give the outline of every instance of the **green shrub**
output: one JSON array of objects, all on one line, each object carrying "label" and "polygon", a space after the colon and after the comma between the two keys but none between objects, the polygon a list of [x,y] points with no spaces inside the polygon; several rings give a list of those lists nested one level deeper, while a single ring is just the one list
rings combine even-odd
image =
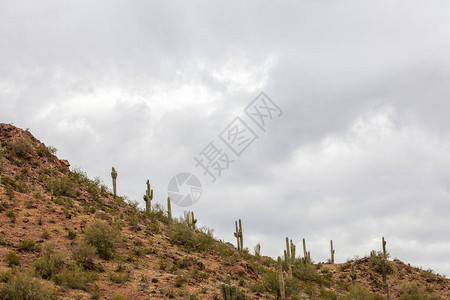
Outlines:
[{"label": "green shrub", "polygon": [[118,271],[116,272],[110,273],[110,279],[113,283],[117,283],[117,284],[126,282],[129,280],[130,274],[129,272],[125,271]]},{"label": "green shrub", "polygon": [[383,252],[379,251],[378,252],[372,251],[372,252],[369,258],[369,264],[373,270],[381,274],[382,274],[384,265],[385,265],[386,270],[386,274],[391,274],[393,273],[393,269],[392,264],[391,262],[384,258],[384,256]]},{"label": "green shrub", "polygon": [[99,221],[95,221],[94,223],[85,230],[84,236],[87,243],[95,247],[98,255],[102,258],[107,260],[112,259],[114,255],[118,246],[121,241],[121,233],[118,228]]},{"label": "green shrub", "polygon": [[27,141],[23,140],[20,140],[9,144],[8,147],[9,152],[13,155],[19,158],[27,158],[30,153],[31,153],[32,149],[32,147]]},{"label": "green shrub", "polygon": [[12,223],[15,223],[16,221],[16,215],[14,211],[13,210],[9,210],[6,212],[6,216],[10,219]]},{"label": "green shrub", "polygon": [[[66,197],[74,196],[74,193],[76,186],[73,180],[71,179],[69,174],[66,175],[62,177],[59,177],[53,180],[53,192],[55,196],[68,196]],[[51,179],[50,178],[48,190],[49,189],[50,191]]]},{"label": "green shrub", "polygon": [[377,295],[371,293],[363,287],[358,285],[355,285],[350,288],[350,293],[338,299],[347,300],[351,300],[355,299],[362,300],[382,300],[383,298]]},{"label": "green shrub", "polygon": [[[277,272],[271,271],[266,271],[262,277],[262,284],[265,290],[269,293],[277,297],[280,297],[280,290]],[[300,286],[299,282],[296,278],[290,279],[285,278],[285,293],[287,298],[300,292]]]},{"label": "green shrub", "polygon": [[84,269],[93,270],[95,266],[94,264],[94,260],[96,257],[96,248],[85,241],[83,240],[77,245],[72,248],[72,257],[75,262],[80,266],[84,268]]},{"label": "green shrub", "polygon": [[43,284],[38,280],[22,273],[13,277],[0,288],[0,299],[9,300],[46,300],[57,299],[56,295],[52,289]]},{"label": "green shrub", "polygon": [[300,279],[298,280],[307,281],[318,281],[320,277],[320,276],[317,270],[314,265],[310,264],[306,264],[301,261],[301,259],[297,259],[294,264],[292,272],[294,277]]},{"label": "green shrub", "polygon": [[50,236],[50,232],[48,230],[44,230],[42,234],[42,238],[44,239],[48,239]]},{"label": "green shrub", "polygon": [[192,230],[185,225],[181,223],[177,223],[172,225],[171,228],[169,232],[169,236],[172,242],[176,243],[177,244],[182,245],[186,248],[190,249],[194,247],[195,245],[194,238],[194,234]]},{"label": "green shrub", "polygon": [[74,240],[76,237],[76,232],[70,229],[68,231],[68,237],[70,240]]},{"label": "green shrub", "polygon": [[0,272],[0,282],[8,282],[13,278],[13,274],[12,270],[6,270],[8,271]]},{"label": "green shrub", "polygon": [[55,275],[54,280],[56,284],[64,286],[68,288],[81,290],[85,291],[89,291],[89,283],[90,283],[97,279],[96,275],[83,270],[77,265],[73,265],[71,268],[62,270],[61,272]]},{"label": "green shrub", "polygon": [[18,247],[20,250],[30,252],[35,250],[36,249],[36,245],[34,240],[30,239],[26,239],[19,242]]},{"label": "green shrub", "polygon": [[46,244],[43,249],[42,253],[40,255],[32,264],[36,271],[38,275],[44,279],[50,279],[61,269],[63,265],[63,261],[59,253],[55,252],[52,244]]},{"label": "green shrub", "polygon": [[20,263],[20,261],[17,255],[13,252],[9,252],[6,256],[5,262],[6,260],[6,262],[10,267],[14,265],[19,265]]},{"label": "green shrub", "polygon": [[112,297],[113,300],[129,300],[131,299],[127,297],[120,294],[114,294]]},{"label": "green shrub", "polygon": [[440,299],[439,296],[435,295],[427,295],[424,287],[421,286],[415,283],[409,283],[402,285],[399,290],[399,300],[435,300]]},{"label": "green shrub", "polygon": [[187,280],[186,276],[182,275],[183,274],[178,274],[175,278],[175,287],[181,287],[185,282],[186,284]]},{"label": "green shrub", "polygon": [[319,295],[320,299],[335,300],[339,299],[338,298],[337,294],[334,291],[330,290],[321,290]]},{"label": "green shrub", "polygon": [[13,188],[9,185],[7,186],[6,187],[6,195],[8,196],[9,200],[14,200],[15,198],[15,194]]}]

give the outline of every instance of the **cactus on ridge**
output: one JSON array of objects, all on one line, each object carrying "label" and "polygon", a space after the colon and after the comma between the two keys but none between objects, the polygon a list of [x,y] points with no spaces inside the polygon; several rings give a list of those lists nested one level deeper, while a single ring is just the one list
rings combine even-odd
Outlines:
[{"label": "cactus on ridge", "polygon": [[146,194],[143,196],[144,200],[146,203],[146,211],[149,215],[151,212],[151,202],[153,199],[153,189],[151,189],[150,183],[148,179],[146,183],[147,187]]},{"label": "cactus on ridge", "polygon": [[117,187],[116,182],[118,174],[116,171],[114,167],[112,167],[111,178],[112,176],[113,186],[113,193],[115,199],[117,196]]}]

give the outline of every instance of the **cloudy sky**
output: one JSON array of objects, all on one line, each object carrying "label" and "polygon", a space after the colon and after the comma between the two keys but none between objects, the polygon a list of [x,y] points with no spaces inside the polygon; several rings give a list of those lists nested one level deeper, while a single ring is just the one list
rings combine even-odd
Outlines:
[{"label": "cloudy sky", "polygon": [[[0,4],[0,121],[29,129],[37,138],[58,149],[58,154],[93,177],[99,177],[110,186],[110,167],[115,166],[118,172],[118,192],[142,203],[147,177],[151,181],[155,194],[154,202],[166,203],[168,181],[181,171],[196,174],[203,184],[203,194],[197,203],[187,209],[194,210],[200,224],[213,228],[217,237],[234,243],[234,221],[243,218],[244,244],[251,249],[260,241],[262,254],[274,256],[282,254],[286,235],[299,245],[304,236],[314,261],[326,261],[329,256],[329,240],[333,238],[337,262],[345,262],[347,258],[381,249],[381,237],[385,236],[392,257],[445,274],[450,274],[450,119],[450,3],[446,1],[333,1],[319,0],[282,2],[264,1],[195,1],[71,1],[21,2],[3,0]],[[194,158],[212,141],[234,161],[214,184],[195,165]],[[259,137],[239,157],[235,156],[217,137],[236,117],[240,117]],[[283,111],[282,116],[274,116],[263,133],[245,114],[244,109],[263,90]],[[186,208],[174,207],[175,213],[180,216]]]}]

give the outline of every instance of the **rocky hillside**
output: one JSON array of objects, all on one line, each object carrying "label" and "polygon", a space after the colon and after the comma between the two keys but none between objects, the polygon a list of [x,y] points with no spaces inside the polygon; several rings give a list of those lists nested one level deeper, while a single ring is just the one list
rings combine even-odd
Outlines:
[{"label": "rocky hillside", "polygon": [[[55,149],[44,144],[25,131],[8,124],[0,124],[1,159],[0,170],[0,299],[222,299],[221,285],[226,280],[227,274],[231,274],[231,284],[236,286],[236,299],[280,299],[280,281],[278,275],[278,263],[271,258],[249,253],[248,249],[238,251],[232,244],[216,240],[209,228],[195,228],[195,223],[183,217],[170,219],[166,208],[155,203],[151,212],[142,212],[136,203],[129,203],[122,197],[114,197],[106,186],[98,180],[91,180],[80,170],[70,170],[69,162],[56,158]],[[304,258],[297,252],[294,258],[282,261],[284,293],[287,299],[387,299],[388,286],[391,299],[450,299],[449,280],[432,272],[414,268],[400,261],[385,259],[382,252],[374,252],[370,257],[349,261],[343,264],[315,263]]]}]

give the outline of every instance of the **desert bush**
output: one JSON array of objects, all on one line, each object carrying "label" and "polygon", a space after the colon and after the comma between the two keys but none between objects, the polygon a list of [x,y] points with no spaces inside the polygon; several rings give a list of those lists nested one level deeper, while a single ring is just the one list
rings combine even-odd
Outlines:
[{"label": "desert bush", "polygon": [[214,249],[214,250],[218,252],[221,257],[226,257],[233,256],[236,254],[236,250],[234,248],[227,244],[223,242],[219,242],[215,244]]},{"label": "desert bush", "polygon": [[334,291],[330,290],[324,290],[322,289],[319,294],[319,298],[321,299],[332,300],[337,300],[338,298],[337,294]]},{"label": "desert bush", "polygon": [[8,243],[5,238],[1,235],[0,236],[0,245],[5,246],[9,245],[8,244]]},{"label": "desert bush", "polygon": [[32,264],[38,275],[44,279],[50,279],[61,269],[63,265],[63,261],[59,253],[54,250],[54,246],[50,244],[45,244],[42,252],[40,255]]},{"label": "desert bush", "polygon": [[177,244],[182,245],[186,248],[190,249],[194,247],[195,246],[194,237],[194,232],[189,228],[185,225],[181,223],[176,223],[171,226],[169,233],[169,236],[171,240],[171,241]]},{"label": "desert bush", "polygon": [[25,274],[19,274],[11,278],[8,282],[7,282],[0,287],[0,299],[9,300],[46,300],[57,299],[56,295],[52,289],[43,284],[37,279]]},{"label": "desert bush", "polygon": [[152,206],[152,210],[150,214],[150,220],[155,221],[159,221],[165,224],[168,224],[168,219],[167,214],[165,210],[161,204],[157,203],[153,205]]},{"label": "desert bush", "polygon": [[112,259],[114,255],[118,246],[121,241],[121,233],[119,229],[115,226],[110,226],[107,224],[99,221],[95,221],[94,223],[85,230],[84,236],[87,243],[95,247],[98,255],[102,258],[107,260]]},{"label": "desert bush", "polygon": [[129,300],[131,299],[127,297],[120,294],[114,294],[112,297],[113,300]]},{"label": "desert bush", "polygon": [[196,232],[196,241],[197,249],[200,250],[207,250],[213,248],[215,241],[212,230],[206,227],[202,227],[199,232]]},{"label": "desert bush", "polygon": [[89,291],[89,284],[97,279],[96,275],[83,270],[78,265],[74,265],[67,269],[64,269],[59,273],[55,275],[54,280],[55,283],[72,289],[77,289],[85,291]]},{"label": "desert bush", "polygon": [[32,150],[32,146],[27,141],[23,140],[19,140],[11,143],[7,147],[10,153],[15,156],[19,158],[27,158],[29,154],[30,154]]},{"label": "desert bush", "polygon": [[76,232],[70,229],[68,229],[68,237],[70,240],[74,240],[76,237]]},{"label": "desert bush", "polygon": [[13,210],[9,210],[6,212],[6,216],[10,219],[12,223],[15,223],[16,221],[16,215],[14,211]]},{"label": "desert bush", "polygon": [[130,272],[124,269],[121,263],[120,265],[116,268],[115,272],[110,273],[110,280],[115,283],[123,283],[128,281],[130,276]]},{"label": "desert bush", "polygon": [[96,248],[90,244],[83,240],[77,245],[72,248],[72,257],[75,262],[80,266],[84,268],[84,269],[93,270],[95,266],[94,264],[94,260],[96,257]]},{"label": "desert bush", "polygon": [[430,295],[426,294],[425,288],[415,283],[408,283],[402,285],[399,290],[399,300],[435,300],[440,299],[440,297],[436,295]]},{"label": "desert bush", "polygon": [[186,276],[181,274],[177,274],[176,278],[175,276],[175,281],[174,283],[175,287],[182,287],[182,285],[188,281]]},{"label": "desert bush", "polygon": [[50,236],[50,232],[48,230],[44,230],[42,234],[42,238],[44,239],[48,239]]},{"label": "desert bush", "polygon": [[317,270],[314,265],[310,264],[306,264],[301,261],[301,259],[297,259],[294,264],[293,268],[292,269],[293,276],[298,279],[304,281],[317,281],[321,278]]},{"label": "desert bush", "polygon": [[[69,197],[74,195],[74,193],[76,186],[74,182],[70,176],[70,174],[68,174],[62,177],[59,177],[53,180],[53,192],[55,196],[65,196]],[[51,183],[52,179],[49,180],[48,190],[52,189],[51,188]]]},{"label": "desert bush", "polygon": [[391,262],[384,258],[384,256],[383,252],[379,251],[378,252],[372,251],[372,252],[369,258],[369,264],[373,270],[379,273],[383,273],[383,269],[385,266],[386,270],[386,274],[391,274],[393,273],[393,269],[392,262]]},{"label": "desert bush", "polygon": [[18,257],[15,252],[9,252],[6,256],[5,260],[6,262],[10,267],[15,265],[19,265],[20,263],[20,261]]},{"label": "desert bush", "polygon": [[30,252],[35,250],[36,249],[36,245],[34,240],[30,239],[26,239],[19,242],[18,247],[20,250]]},{"label": "desert bush", "polygon": [[380,300],[384,299],[380,296],[371,293],[363,287],[358,285],[355,285],[350,288],[350,292],[346,295],[338,299],[347,300],[351,300],[355,299],[362,300]]},{"label": "desert bush", "polygon": [[12,270],[6,270],[8,271],[0,272],[0,282],[4,282],[4,283],[9,281],[13,278],[13,274]]}]

